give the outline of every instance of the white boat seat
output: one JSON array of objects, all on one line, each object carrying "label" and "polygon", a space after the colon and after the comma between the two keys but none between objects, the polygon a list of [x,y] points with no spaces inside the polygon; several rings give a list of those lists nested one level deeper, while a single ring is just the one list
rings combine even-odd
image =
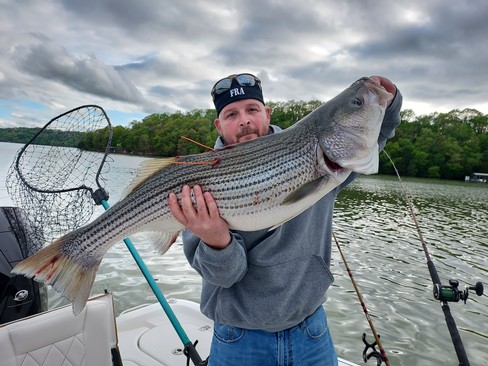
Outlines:
[{"label": "white boat seat", "polygon": [[12,322],[0,325],[0,362],[2,366],[97,366],[120,365],[117,360],[118,352],[117,337],[112,295],[106,294],[88,300],[86,307],[78,316],[74,316],[70,305]]}]

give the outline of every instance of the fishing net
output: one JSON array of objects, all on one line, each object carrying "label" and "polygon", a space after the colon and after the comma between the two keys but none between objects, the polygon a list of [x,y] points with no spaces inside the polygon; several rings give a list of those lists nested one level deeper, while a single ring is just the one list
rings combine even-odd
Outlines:
[{"label": "fishing net", "polygon": [[103,175],[108,169],[106,162],[112,138],[112,128],[108,117],[101,107],[94,105],[84,105],[66,112],[50,120],[17,154],[7,174],[6,185],[8,193],[15,205],[22,208],[38,233],[42,235],[45,242],[50,242],[54,239],[85,224],[91,218],[98,195],[106,195],[101,199],[109,199],[104,189],[105,183]]}]

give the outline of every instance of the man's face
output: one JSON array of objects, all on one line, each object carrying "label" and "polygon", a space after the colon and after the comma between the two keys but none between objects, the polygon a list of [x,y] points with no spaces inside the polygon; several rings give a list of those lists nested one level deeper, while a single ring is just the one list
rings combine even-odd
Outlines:
[{"label": "man's face", "polygon": [[214,122],[219,133],[223,138],[227,144],[233,144],[253,139],[269,134],[270,116],[270,111],[269,107],[265,107],[260,101],[252,99],[244,99],[229,104],[223,108],[218,117]]}]

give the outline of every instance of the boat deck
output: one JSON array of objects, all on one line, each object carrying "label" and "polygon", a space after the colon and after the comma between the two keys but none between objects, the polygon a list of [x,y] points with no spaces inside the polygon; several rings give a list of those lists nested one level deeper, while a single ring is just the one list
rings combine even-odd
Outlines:
[{"label": "boat deck", "polygon": [[[186,364],[186,357],[183,353],[183,344],[158,302],[153,304],[128,310],[117,317],[118,343],[124,366],[180,366]],[[202,359],[206,359],[209,353],[213,332],[213,322],[201,314],[197,303],[186,300],[169,299],[168,302],[189,339],[193,342],[198,341],[196,349]],[[339,358],[339,366],[358,366],[358,365]]]}]

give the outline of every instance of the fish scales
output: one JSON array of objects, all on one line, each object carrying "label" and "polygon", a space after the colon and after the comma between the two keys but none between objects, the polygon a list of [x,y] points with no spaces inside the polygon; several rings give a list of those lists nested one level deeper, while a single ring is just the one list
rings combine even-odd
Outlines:
[{"label": "fish scales", "polygon": [[104,255],[116,242],[134,233],[146,231],[160,233],[154,245],[163,254],[184,227],[171,215],[168,205],[168,195],[172,192],[177,193],[179,200],[181,188],[185,185],[193,186],[197,184],[213,195],[221,215],[229,224],[230,228],[240,230],[256,230],[275,227],[299,214],[344,181],[352,170],[368,174],[377,172],[377,141],[386,105],[393,96],[372,79],[363,78],[298,122],[282,132],[207,153],[179,157],[132,187],[131,192],[92,222],[58,239],[42,250],[18,264],[13,271],[52,285],[59,292],[73,302],[73,310],[76,315],[82,310],[87,300],[99,265]]}]

